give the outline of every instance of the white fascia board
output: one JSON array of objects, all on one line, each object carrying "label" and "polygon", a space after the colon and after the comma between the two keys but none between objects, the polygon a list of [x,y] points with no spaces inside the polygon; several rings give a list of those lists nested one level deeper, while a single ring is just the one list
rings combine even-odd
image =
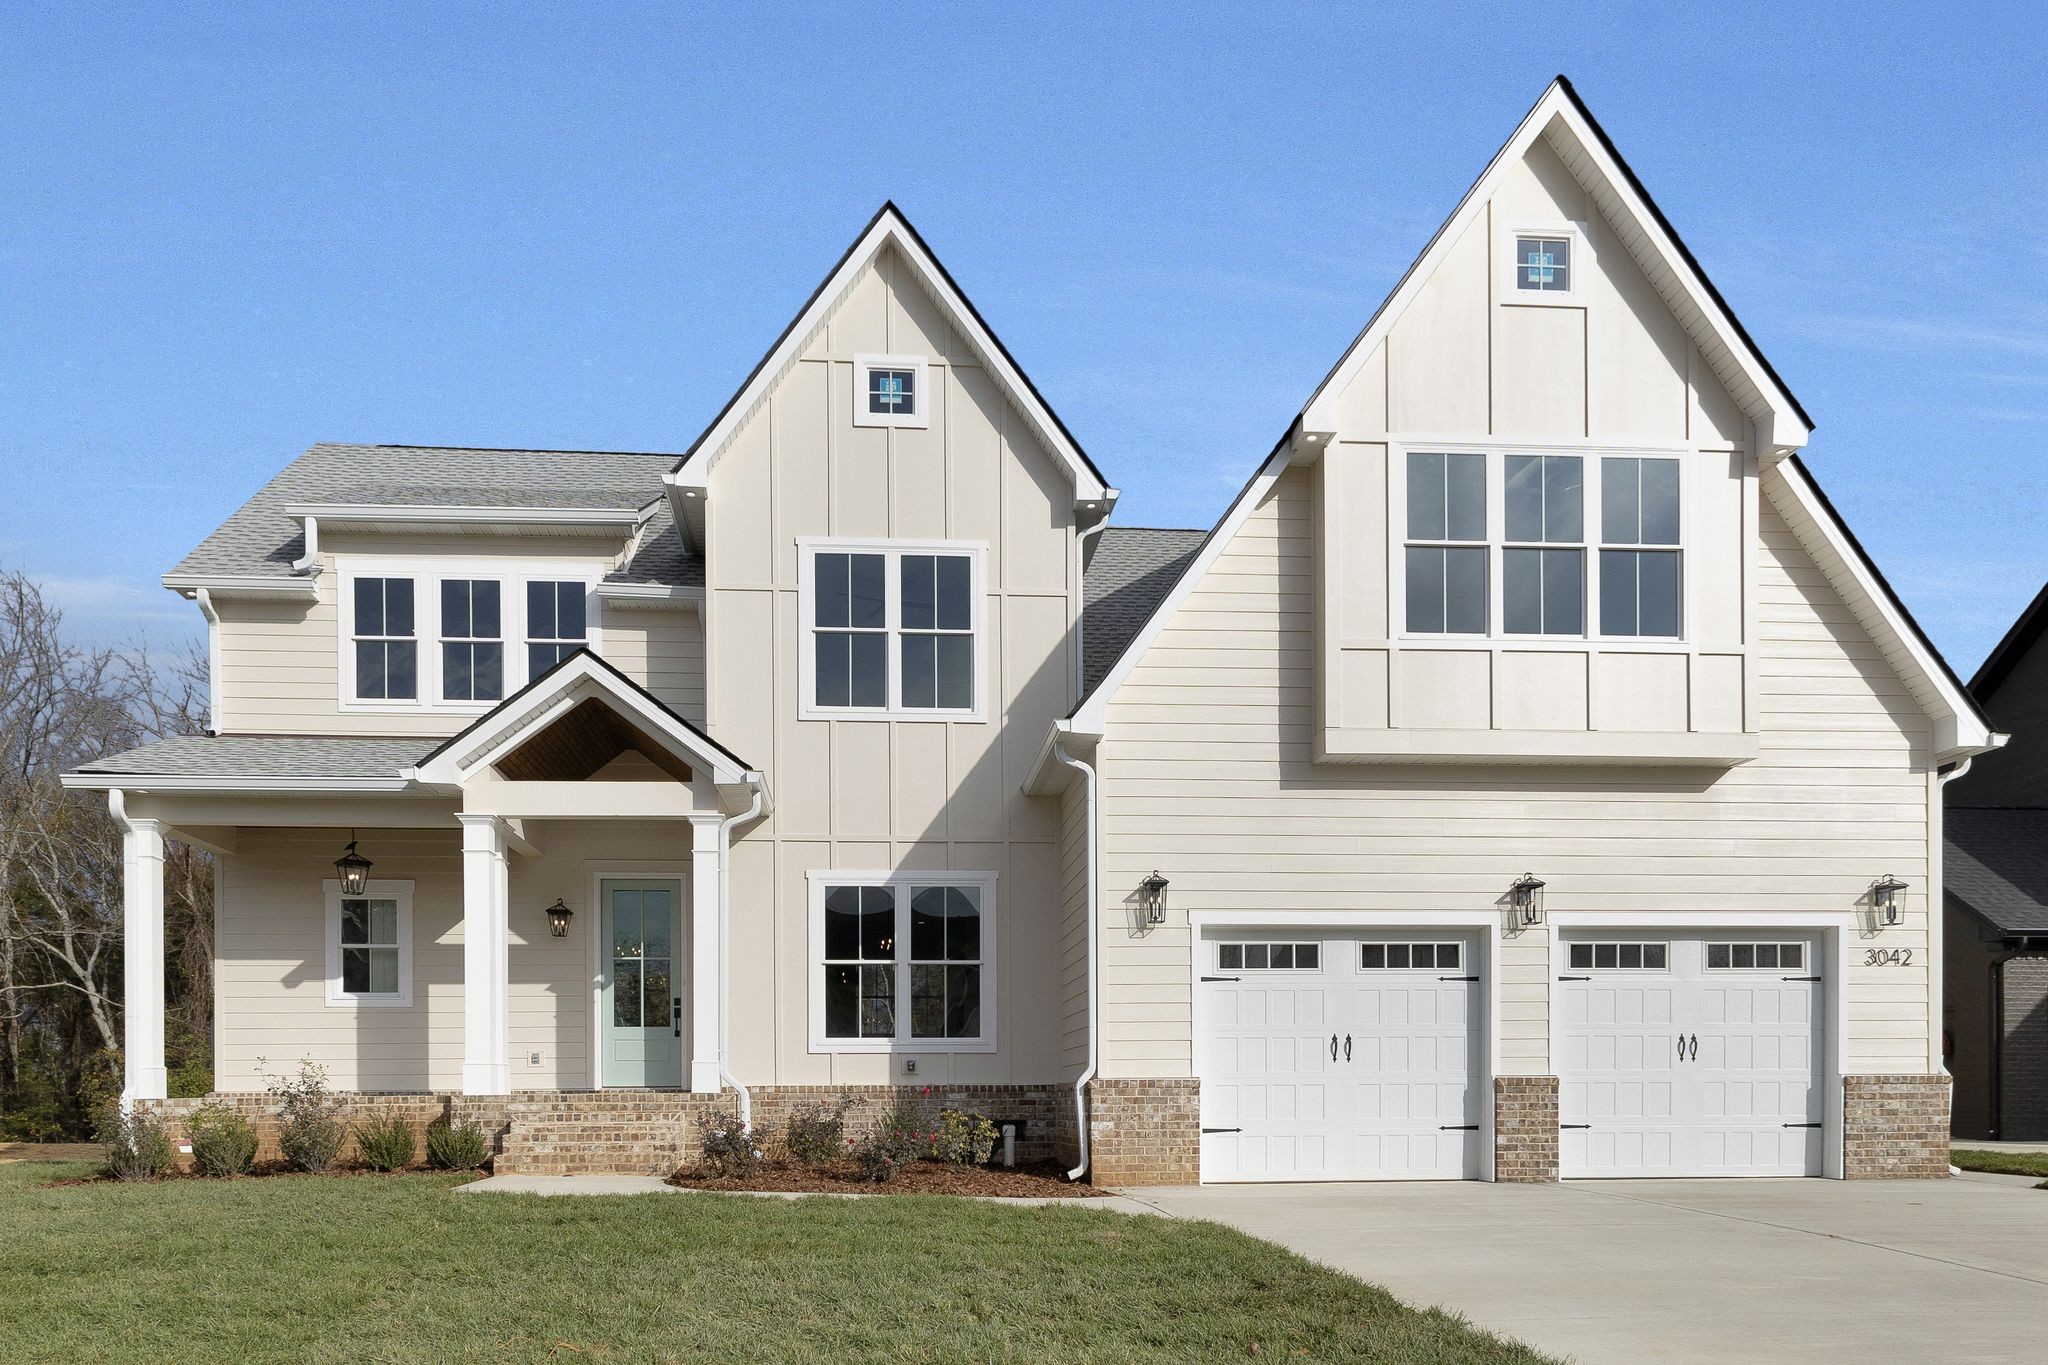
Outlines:
[{"label": "white fascia board", "polygon": [[608,608],[637,610],[646,609],[667,609],[690,610],[701,614],[704,593],[702,588],[663,584],[619,583],[600,581],[595,588],[596,594]]},{"label": "white fascia board", "polygon": [[1098,685],[1068,719],[1067,728],[1082,736],[1100,737],[1105,731],[1107,709],[1111,698],[1251,514],[1268,495],[1294,458],[1296,446],[1293,429],[1274,449],[1199,548],[1197,554],[1166,597],[1153,612]]},{"label": "white fascia board", "polygon": [[1771,465],[1764,480],[1768,489],[1774,482],[1799,514],[1786,518],[1789,528],[1830,578],[1845,577],[1852,590],[1843,593],[1847,606],[1890,657],[1905,659],[1913,673],[1902,678],[1935,724],[1935,748],[1944,762],[1999,748],[2005,739],[1991,730],[1973,701],[1934,654],[1859,547],[1850,538],[1802,466],[1794,460]]},{"label": "white fascia board", "polygon": [[927,292],[938,302],[952,325],[1004,388],[1011,403],[1023,414],[1047,449],[1066,467],[1074,487],[1076,507],[1113,501],[1114,491],[1101,482],[1047,408],[952,285],[892,205],[884,209],[706,434],[697,442],[681,467],[664,476],[669,486],[701,503],[707,496],[709,469],[863,272],[886,247],[893,246],[917,272]]},{"label": "white fascia board", "polygon": [[1466,193],[1364,329],[1303,407],[1300,423],[1304,431],[1326,436],[1337,431],[1336,401],[1433,275],[1435,268],[1489,203],[1501,178],[1556,121],[1563,124],[1649,240],[1722,345],[1768,402],[1767,412],[1751,416],[1758,424],[1759,448],[1781,453],[1804,446],[1811,432],[1793,400],[1769,372],[1724,307],[1705,286],[1696,269],[1633,188],[1632,180],[1607,151],[1604,142],[1574,103],[1561,80],[1553,82]]},{"label": "white fascia board", "polygon": [[234,794],[379,794],[404,793],[415,785],[405,776],[349,777],[262,777],[227,775],[190,775],[108,774],[86,772],[63,774],[59,781],[67,790],[118,790],[141,793],[180,792]]},{"label": "white fascia board", "polygon": [[288,505],[285,514],[297,520],[318,519],[332,527],[363,524],[381,529],[438,529],[450,526],[533,528],[603,531],[631,530],[645,517],[639,508],[529,508],[474,506],[312,503]]},{"label": "white fascia board", "polygon": [[161,580],[163,587],[190,598],[200,589],[206,589],[214,599],[245,598],[293,599],[308,601],[318,600],[318,580],[312,576],[291,576],[212,574],[197,573],[183,574],[165,574]]},{"label": "white fascia board", "polygon": [[631,690],[618,685],[591,656],[579,654],[539,687],[507,702],[408,774],[416,781],[438,787],[459,786],[558,715],[591,696],[600,694],[622,714],[636,721],[695,766],[707,770],[716,786],[748,782],[749,771],[675,719]]}]

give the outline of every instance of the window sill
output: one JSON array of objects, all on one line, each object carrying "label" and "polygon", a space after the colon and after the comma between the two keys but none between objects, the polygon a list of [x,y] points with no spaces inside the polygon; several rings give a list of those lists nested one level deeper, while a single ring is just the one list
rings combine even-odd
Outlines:
[{"label": "window sill", "polygon": [[1754,733],[1694,733],[1666,732],[1325,728],[1318,734],[1317,761],[1336,763],[1687,766],[1729,768],[1753,761],[1760,755],[1760,738]]},{"label": "window sill", "polygon": [[994,1039],[974,1041],[958,1040],[883,1040],[871,1042],[813,1039],[808,1050],[811,1055],[892,1055],[919,1056],[949,1054],[989,1054],[998,1050]]},{"label": "window sill", "polygon": [[340,996],[329,995],[325,1002],[328,1008],[348,1009],[381,1008],[410,1008],[412,1004],[410,994],[400,996],[378,997]]},{"label": "window sill", "polygon": [[889,721],[939,723],[988,724],[987,715],[981,711],[932,711],[877,709],[825,709],[813,707],[799,707],[799,721]]}]

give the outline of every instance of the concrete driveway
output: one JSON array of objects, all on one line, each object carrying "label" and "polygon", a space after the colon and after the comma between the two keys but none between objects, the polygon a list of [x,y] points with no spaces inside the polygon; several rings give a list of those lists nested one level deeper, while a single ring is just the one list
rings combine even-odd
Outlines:
[{"label": "concrete driveway", "polygon": [[1457,1311],[1475,1323],[1580,1362],[1710,1361],[2005,1362],[2048,1360],[2048,1193],[2011,1177],[1969,1176],[1945,1181],[1849,1182],[1818,1180],[1626,1181],[1533,1185],[1462,1183],[1230,1186],[1123,1191],[1173,1216],[1221,1222],[1387,1288],[1407,1301]]}]

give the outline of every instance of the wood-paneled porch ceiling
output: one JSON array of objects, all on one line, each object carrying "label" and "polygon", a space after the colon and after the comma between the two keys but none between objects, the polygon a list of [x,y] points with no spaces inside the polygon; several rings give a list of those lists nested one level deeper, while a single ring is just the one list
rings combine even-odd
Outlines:
[{"label": "wood-paneled porch ceiling", "polygon": [[590,697],[516,747],[495,765],[503,778],[512,781],[581,781],[589,778],[628,749],[646,757],[679,782],[688,783],[693,775],[690,765],[600,699]]}]

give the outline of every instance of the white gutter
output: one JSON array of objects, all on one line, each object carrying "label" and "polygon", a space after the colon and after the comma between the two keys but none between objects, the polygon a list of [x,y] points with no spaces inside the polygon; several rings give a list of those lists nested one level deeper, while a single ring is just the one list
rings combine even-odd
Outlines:
[{"label": "white gutter", "polygon": [[1085,794],[1086,870],[1087,1058],[1085,1068],[1074,1084],[1078,1146],[1078,1164],[1067,1173],[1069,1180],[1078,1180],[1089,1172],[1091,1157],[1087,1104],[1087,1087],[1098,1071],[1098,957],[1097,930],[1098,854],[1096,832],[1097,775],[1090,765],[1065,753],[1057,733],[1053,739],[1053,755],[1062,763],[1082,773]]},{"label": "white gutter", "polygon": [[80,771],[60,775],[60,785],[67,790],[132,790],[139,793],[184,792],[223,794],[291,794],[302,795],[375,793],[406,794],[415,784],[404,775],[306,778],[300,777],[216,775],[205,776],[134,773],[99,773]]},{"label": "white gutter", "polygon": [[209,707],[207,733],[217,736],[220,732],[222,708],[221,637],[221,622],[208,589],[201,586],[194,591],[194,599],[207,624],[208,650],[208,701]]},{"label": "white gutter", "polygon": [[754,781],[752,802],[746,810],[721,820],[718,829],[718,901],[719,1003],[720,1008],[718,1060],[720,1079],[737,1092],[740,1123],[751,1130],[751,1092],[731,1072],[729,1054],[730,988],[729,864],[731,832],[735,826],[758,818],[765,809],[765,787],[758,781]]}]

